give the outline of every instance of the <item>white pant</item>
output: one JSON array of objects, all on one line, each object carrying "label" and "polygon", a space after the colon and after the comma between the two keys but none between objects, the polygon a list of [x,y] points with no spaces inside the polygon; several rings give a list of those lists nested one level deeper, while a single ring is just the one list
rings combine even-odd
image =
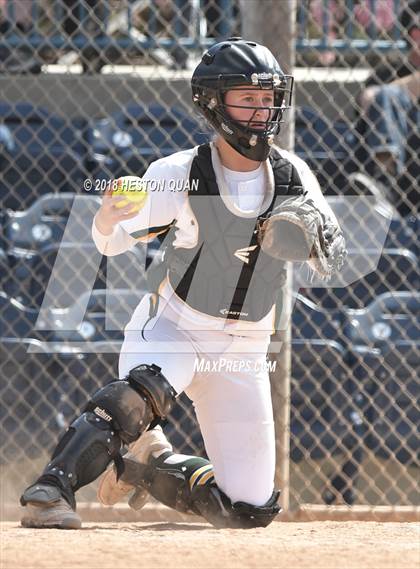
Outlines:
[{"label": "white pant", "polygon": [[184,390],[193,403],[204,440],[207,454],[214,468],[215,479],[220,489],[226,493],[233,502],[242,501],[258,506],[267,502],[273,492],[275,465],[275,439],[269,377],[265,364],[269,337],[236,336],[223,331],[186,329],[184,321],[183,330],[179,329],[178,314],[161,298],[157,315],[146,328],[143,339],[141,332],[144,324],[149,318],[149,294],[140,303],[126,329],[119,362],[119,377],[124,378],[131,369],[142,363],[158,365],[167,379],[179,394]]}]

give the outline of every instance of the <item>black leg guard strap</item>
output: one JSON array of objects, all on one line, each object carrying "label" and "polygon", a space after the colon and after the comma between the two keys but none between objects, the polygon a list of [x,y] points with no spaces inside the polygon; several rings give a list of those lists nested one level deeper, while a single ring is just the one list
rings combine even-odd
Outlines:
[{"label": "black leg guard strap", "polygon": [[259,527],[265,527],[271,523],[280,511],[281,509],[277,502],[280,495],[280,491],[274,491],[268,502],[262,506],[256,506],[243,502],[237,502],[232,504],[231,500],[215,485],[210,486],[199,486],[193,489],[191,499],[195,509],[208,521],[217,528],[238,528],[247,529]]}]

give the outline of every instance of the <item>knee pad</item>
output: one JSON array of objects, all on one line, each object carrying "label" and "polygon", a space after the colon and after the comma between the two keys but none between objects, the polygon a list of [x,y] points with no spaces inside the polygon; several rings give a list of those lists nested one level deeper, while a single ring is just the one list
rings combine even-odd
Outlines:
[{"label": "knee pad", "polygon": [[125,380],[117,380],[106,385],[93,394],[84,411],[90,411],[108,423],[112,430],[116,431],[123,443],[128,444],[137,440],[153,420],[155,415],[149,400],[144,394],[138,392]]},{"label": "knee pad", "polygon": [[176,393],[172,387],[163,375],[160,368],[154,364],[150,365],[142,364],[131,370],[125,380],[114,381],[97,391],[93,396],[86,409],[92,412],[111,423],[120,436],[122,441],[127,444],[136,441],[151,423],[155,424],[164,419],[174,406]]},{"label": "knee pad", "polygon": [[195,510],[214,526],[219,529],[224,528],[234,528],[247,529],[259,527],[266,527],[273,521],[281,509],[277,502],[280,495],[280,491],[274,491],[267,503],[262,506],[256,506],[243,502],[238,502],[232,503],[230,499],[215,485],[208,486],[198,486],[192,490],[191,499]]},{"label": "knee pad", "polygon": [[144,395],[148,399],[157,418],[164,420],[171,410],[175,403],[176,392],[161,372],[161,368],[154,364],[150,365],[142,364],[131,370],[126,379],[134,390]]}]

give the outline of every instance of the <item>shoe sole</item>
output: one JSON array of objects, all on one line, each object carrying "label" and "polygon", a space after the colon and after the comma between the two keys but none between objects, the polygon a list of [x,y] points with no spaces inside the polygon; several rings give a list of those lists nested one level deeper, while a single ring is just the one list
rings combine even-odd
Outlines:
[{"label": "shoe sole", "polygon": [[23,517],[20,522],[22,527],[26,528],[41,529],[80,529],[82,526],[82,521],[71,518],[64,518],[64,520],[53,522],[44,522],[41,520],[36,520],[33,518],[27,517]]},{"label": "shoe sole", "polygon": [[37,502],[27,502],[26,508],[21,519],[21,526],[25,528],[48,529],[80,529],[82,525],[81,519],[76,512],[72,511],[69,506],[65,503],[64,498],[59,501],[48,505]]},{"label": "shoe sole", "polygon": [[44,522],[30,518],[22,518],[21,522],[21,526],[25,528],[44,529],[67,529],[69,530],[80,529],[82,524],[79,520],[71,519],[65,519],[59,522]]}]

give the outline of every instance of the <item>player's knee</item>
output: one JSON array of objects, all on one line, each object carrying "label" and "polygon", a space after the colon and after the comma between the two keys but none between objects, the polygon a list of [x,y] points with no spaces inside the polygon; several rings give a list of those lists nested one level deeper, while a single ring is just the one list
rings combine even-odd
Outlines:
[{"label": "player's knee", "polygon": [[256,506],[243,502],[237,502],[233,503],[215,484],[208,486],[199,486],[193,489],[192,494],[192,501],[196,510],[208,521],[217,528],[234,528],[247,529],[268,526],[276,517],[281,509],[278,503],[280,491],[274,491],[269,500],[263,506]]},{"label": "player's knee", "polygon": [[175,401],[175,392],[161,372],[159,366],[142,364],[130,371],[126,379],[114,381],[108,384],[94,393],[85,410],[92,412],[111,424],[124,443],[128,444],[137,440],[152,421],[164,419],[171,409]]}]

